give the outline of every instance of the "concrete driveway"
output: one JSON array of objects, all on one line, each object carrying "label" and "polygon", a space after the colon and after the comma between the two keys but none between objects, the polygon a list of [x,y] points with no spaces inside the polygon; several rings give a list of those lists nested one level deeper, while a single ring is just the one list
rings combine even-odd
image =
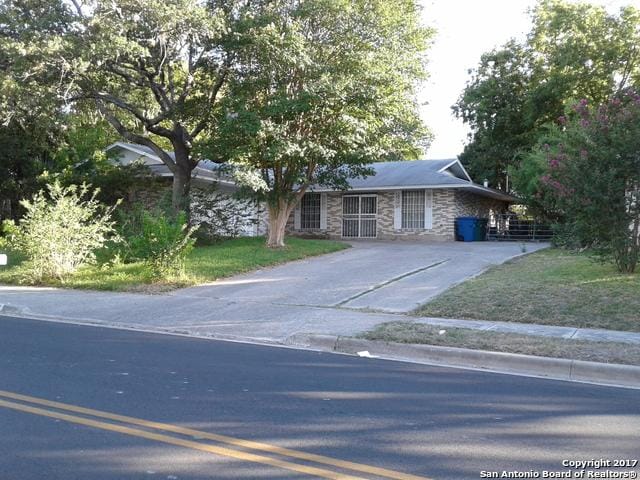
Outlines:
[{"label": "concrete driveway", "polygon": [[[0,286],[0,313],[13,313],[40,318],[66,319],[82,323],[93,323],[230,338],[283,343],[297,333],[313,333],[339,335],[353,335],[370,329],[381,323],[399,319],[398,314],[407,313],[453,285],[522,253],[522,244],[506,243],[423,243],[397,241],[393,242],[357,242],[347,250],[233,277],[210,284],[175,291],[169,294],[157,295]],[[547,244],[525,244],[528,252],[544,248]]]},{"label": "concrete driveway", "polygon": [[[522,253],[522,244],[485,242],[464,243],[460,242],[376,242],[354,242],[351,249],[332,254],[296,262],[223,280],[210,284],[176,291],[174,295],[180,296],[217,298],[221,300],[240,302],[252,302],[315,307],[336,307],[396,313],[409,312],[450,287],[485,270],[489,266],[501,263]],[[526,244],[526,250],[530,252],[548,246],[542,243]]]}]

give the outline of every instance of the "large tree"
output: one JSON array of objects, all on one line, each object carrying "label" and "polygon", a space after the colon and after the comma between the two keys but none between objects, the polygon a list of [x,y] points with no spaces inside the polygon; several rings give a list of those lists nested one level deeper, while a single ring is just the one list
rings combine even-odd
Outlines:
[{"label": "large tree", "polygon": [[622,8],[618,14],[609,14],[605,8],[586,3],[575,3],[562,0],[541,0],[531,11],[532,27],[527,39],[521,43],[510,41],[503,47],[484,55],[454,108],[454,113],[472,128],[470,140],[460,158],[474,176],[489,179],[493,184],[505,186],[508,171],[519,166],[522,157],[545,133],[549,124],[557,121],[567,106],[577,99],[584,98],[597,103],[603,102],[608,96],[640,81],[640,11],[632,7]]},{"label": "large tree", "polygon": [[[173,173],[173,204],[175,209],[187,209],[191,174],[199,160],[193,153],[195,144],[205,129],[209,128],[224,86],[230,76],[234,59],[229,47],[237,40],[232,24],[240,19],[248,1],[150,0],[8,0],[0,5],[0,60],[3,65],[3,83],[11,86],[0,103],[6,116],[14,115],[19,104],[47,100],[53,109],[67,107],[97,110],[124,139],[150,147]],[[172,148],[174,156],[169,155],[164,147]]]},{"label": "large tree", "polygon": [[240,175],[254,180],[252,185],[268,206],[269,220],[268,246],[283,247],[286,222],[298,202],[311,185],[321,185],[346,189],[348,177],[370,173],[366,164],[385,159],[415,157],[430,137],[418,116],[415,93],[418,82],[425,78],[425,55],[433,31],[420,25],[418,8],[414,0],[387,1],[383,0],[274,0],[254,3],[256,21],[246,27],[252,32],[253,43],[241,55],[242,68],[232,81],[222,111],[220,135],[215,137],[219,145],[211,150],[227,152]]}]

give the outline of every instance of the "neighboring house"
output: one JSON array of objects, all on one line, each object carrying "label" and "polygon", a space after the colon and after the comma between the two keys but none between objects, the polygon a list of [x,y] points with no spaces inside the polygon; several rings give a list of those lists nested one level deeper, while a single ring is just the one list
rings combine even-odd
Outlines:
[{"label": "neighboring house", "polygon": [[506,211],[511,203],[516,203],[518,199],[503,192],[474,183],[464,168],[458,160],[420,160],[415,161],[380,162],[372,164],[375,174],[366,178],[351,179],[349,191],[339,191],[316,187],[306,193],[290,218],[288,228],[289,233],[301,235],[320,235],[332,238],[345,238],[349,239],[366,238],[390,239],[403,238],[433,240],[454,240],[454,218],[461,216],[476,216],[487,218]]},{"label": "neighboring house", "polygon": [[[195,221],[211,226],[212,233],[224,236],[256,236],[265,234],[264,211],[256,202],[238,199],[233,195],[238,192],[238,187],[231,177],[222,172],[219,164],[204,160],[192,171],[192,213]],[[114,161],[122,165],[129,165],[138,161],[146,166],[153,175],[167,180],[161,183],[161,188],[149,190],[141,189],[133,192],[131,200],[151,206],[158,204],[163,196],[169,195],[173,174],[157,155],[147,146],[122,142],[115,142],[104,149]],[[174,152],[168,152],[172,157]],[[206,205],[206,208],[198,208]]]}]

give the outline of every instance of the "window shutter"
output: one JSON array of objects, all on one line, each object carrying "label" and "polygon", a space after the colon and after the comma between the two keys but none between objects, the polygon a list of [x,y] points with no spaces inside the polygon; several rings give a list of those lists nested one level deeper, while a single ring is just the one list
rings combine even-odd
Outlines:
[{"label": "window shutter", "polygon": [[433,190],[425,190],[425,222],[424,220],[425,229],[429,230],[433,228]]},{"label": "window shutter", "polygon": [[320,229],[322,230],[326,230],[327,228],[327,194],[325,193],[321,193],[320,202]]},{"label": "window shutter", "polygon": [[299,201],[296,206],[294,212],[294,229],[296,230],[300,230],[301,228],[301,201]]},{"label": "window shutter", "polygon": [[402,191],[394,191],[394,218],[393,220],[394,230],[401,230],[402,226]]}]

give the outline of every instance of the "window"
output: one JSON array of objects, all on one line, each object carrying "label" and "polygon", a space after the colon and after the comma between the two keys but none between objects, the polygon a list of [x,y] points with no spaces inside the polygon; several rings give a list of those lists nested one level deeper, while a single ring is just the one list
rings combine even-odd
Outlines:
[{"label": "window", "polygon": [[425,194],[424,190],[417,190],[415,191],[402,191],[402,229],[425,229]]},{"label": "window", "polygon": [[317,193],[306,193],[302,198],[300,206],[300,225],[301,229],[320,229],[321,205],[321,194]]}]

